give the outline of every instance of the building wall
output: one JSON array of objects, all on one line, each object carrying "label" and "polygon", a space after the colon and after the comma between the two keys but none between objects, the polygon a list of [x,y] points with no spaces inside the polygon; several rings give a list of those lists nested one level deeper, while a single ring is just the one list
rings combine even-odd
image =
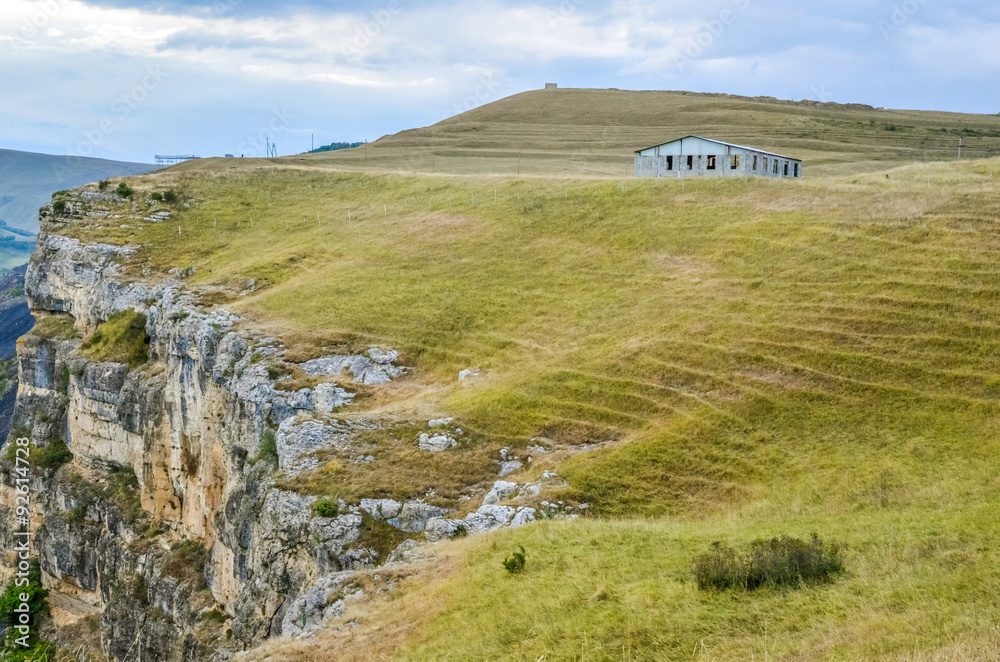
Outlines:
[{"label": "building wall", "polygon": [[[635,177],[680,177],[711,176],[734,177],[757,176],[776,178],[800,178],[802,174],[802,162],[747,149],[730,146],[696,138],[687,138],[647,149],[635,155]],[[734,169],[734,156],[738,162]],[[713,157],[715,167],[711,168]],[[787,163],[787,176],[785,168]]]}]

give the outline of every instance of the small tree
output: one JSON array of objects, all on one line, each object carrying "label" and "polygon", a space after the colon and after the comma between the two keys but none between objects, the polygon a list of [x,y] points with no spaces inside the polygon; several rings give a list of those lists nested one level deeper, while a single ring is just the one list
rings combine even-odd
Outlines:
[{"label": "small tree", "polygon": [[513,552],[512,556],[505,559],[502,564],[509,574],[518,574],[524,571],[526,563],[526,555],[524,546],[519,546],[519,551]]},{"label": "small tree", "polygon": [[131,198],[133,191],[126,183],[122,182],[117,186],[116,192],[119,197],[126,198]]}]

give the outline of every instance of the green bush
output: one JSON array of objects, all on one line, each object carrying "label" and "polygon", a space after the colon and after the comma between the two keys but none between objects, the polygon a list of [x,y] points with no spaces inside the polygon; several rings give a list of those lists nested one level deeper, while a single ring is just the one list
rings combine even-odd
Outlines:
[{"label": "green bush", "polygon": [[[28,461],[31,466],[52,470],[56,470],[72,460],[73,456],[62,439],[57,438],[45,446],[29,446],[29,452]],[[5,447],[5,459],[12,464],[16,463],[16,454],[18,446],[13,443],[7,443]],[[24,430],[24,433],[12,432],[9,438],[14,439],[22,436],[30,438],[30,433]]]},{"label": "green bush", "polygon": [[131,198],[133,191],[126,183],[122,182],[117,186],[116,192],[119,197],[126,198]]},{"label": "green bush", "polygon": [[50,470],[56,470],[73,459],[72,454],[62,439],[57,438],[45,446],[31,448],[30,459],[30,463],[35,466]]},{"label": "green bush", "polygon": [[94,360],[104,362],[112,362],[128,364],[130,370],[137,368],[148,360],[149,339],[145,331],[147,316],[129,309],[113,314],[81,345],[81,349]]},{"label": "green bush", "polygon": [[844,569],[842,557],[843,546],[838,544],[825,545],[815,533],[807,541],[787,536],[752,542],[746,552],[740,552],[721,542],[713,543],[710,551],[697,557],[694,562],[693,571],[699,590],[724,590],[732,588],[753,590],[767,586],[775,587],[822,583],[830,580]]},{"label": "green bush", "polygon": [[98,186],[98,190],[104,192],[102,191],[106,191],[110,183],[109,180],[106,179],[104,180],[99,181]]},{"label": "green bush", "polygon": [[202,615],[202,620],[217,623],[224,623],[228,617],[225,612],[218,609],[213,609]]},{"label": "green bush", "polygon": [[28,575],[29,585],[24,587],[16,586],[13,579],[6,587],[0,598],[0,629],[7,628],[4,634],[3,647],[0,651],[2,660],[31,660],[44,658],[20,657],[11,657],[11,655],[26,650],[14,642],[20,634],[11,627],[19,623],[19,614],[15,611],[21,604],[21,593],[28,594],[29,621],[32,626],[29,641],[29,650],[33,650],[41,643],[37,636],[37,620],[49,614],[47,601],[48,591],[42,587],[40,566],[37,559],[31,559]]},{"label": "green bush", "polygon": [[56,390],[63,394],[67,393],[69,386],[71,374],[69,366],[65,363],[62,363],[56,375]]},{"label": "green bush", "polygon": [[278,462],[278,458],[276,437],[275,432],[269,428],[263,431],[260,441],[260,451],[257,457],[257,461],[262,460],[267,460],[276,463]]},{"label": "green bush", "polygon": [[110,499],[122,512],[127,522],[134,525],[146,514],[141,505],[140,488],[136,475],[131,467],[118,467],[110,470],[103,492],[104,497]]},{"label": "green bush", "polygon": [[328,518],[336,517],[338,513],[338,504],[327,497],[324,497],[313,503],[311,509],[318,516]]},{"label": "green bush", "polygon": [[513,552],[512,556],[505,559],[502,564],[509,574],[518,574],[524,571],[526,564],[526,555],[524,547],[520,546],[518,551]]},{"label": "green bush", "polygon": [[52,204],[53,211],[57,213],[63,213],[66,208],[66,200],[55,200]]}]

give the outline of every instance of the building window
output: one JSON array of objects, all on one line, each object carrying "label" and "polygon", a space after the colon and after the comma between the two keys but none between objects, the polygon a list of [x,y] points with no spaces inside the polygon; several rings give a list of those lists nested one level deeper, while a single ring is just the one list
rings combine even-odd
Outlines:
[{"label": "building window", "polygon": [[717,157],[714,155],[709,155],[707,158],[708,162],[707,167],[708,170],[715,170],[717,165]]},{"label": "building window", "polygon": [[784,177],[788,177],[790,173],[789,168],[789,162],[785,161],[784,164]]},{"label": "building window", "polygon": [[734,170],[738,169],[740,165],[740,155],[731,155],[731,169]]},{"label": "building window", "polygon": [[673,170],[673,156],[669,155],[666,158],[666,169],[669,171]]},{"label": "building window", "polygon": [[694,157],[693,155],[689,155],[688,157],[687,155],[687,170],[693,170],[694,166]]},{"label": "building window", "polygon": [[766,156],[763,159],[763,171],[765,174],[769,172],[769,160]]},{"label": "building window", "polygon": [[779,162],[776,158],[773,161],[773,174],[778,175],[779,173]]},{"label": "building window", "polygon": [[758,157],[757,155],[753,155],[752,160],[752,168],[753,172],[758,170]]},{"label": "building window", "polygon": [[794,167],[794,177],[798,178],[799,176],[799,164],[795,162]]}]

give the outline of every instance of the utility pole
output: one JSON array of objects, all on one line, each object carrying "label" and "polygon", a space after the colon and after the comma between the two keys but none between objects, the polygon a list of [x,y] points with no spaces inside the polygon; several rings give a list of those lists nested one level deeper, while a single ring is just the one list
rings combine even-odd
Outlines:
[{"label": "utility pole", "polygon": [[964,146],[964,139],[960,138],[959,142],[958,151],[958,160],[961,160],[962,156],[962,150]]}]

